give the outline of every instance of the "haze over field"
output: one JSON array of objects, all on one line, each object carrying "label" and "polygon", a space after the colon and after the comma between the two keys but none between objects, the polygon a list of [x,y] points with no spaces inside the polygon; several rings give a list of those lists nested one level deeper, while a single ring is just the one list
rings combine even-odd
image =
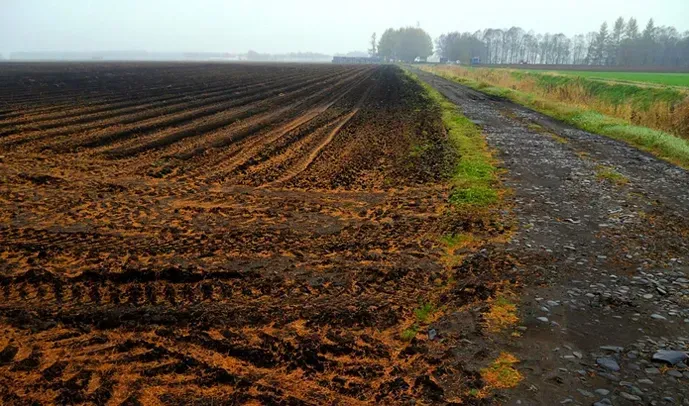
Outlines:
[{"label": "haze over field", "polygon": [[601,21],[613,21],[618,17],[654,18],[657,25],[675,26],[679,31],[689,30],[689,3],[685,0],[657,0],[650,8],[647,0],[589,0],[567,1],[537,0],[476,2],[449,0],[432,0],[421,3],[409,0],[372,2],[363,0],[327,4],[313,0],[247,2],[214,0],[152,0],[143,2],[135,0],[105,1],[73,0],[3,0],[0,10],[0,53],[23,52],[142,50],[162,52],[245,52],[250,49],[268,53],[306,51],[330,54],[355,50],[365,50],[371,33],[376,32],[380,35],[386,28],[420,24],[434,38],[445,32],[455,31],[470,32],[488,27],[508,27],[516,25],[541,32],[560,32],[569,35],[597,30]]}]

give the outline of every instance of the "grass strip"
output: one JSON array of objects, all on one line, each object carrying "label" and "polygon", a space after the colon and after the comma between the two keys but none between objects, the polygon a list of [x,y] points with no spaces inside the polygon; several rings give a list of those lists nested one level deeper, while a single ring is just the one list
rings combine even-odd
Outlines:
[{"label": "grass strip", "polygon": [[560,102],[550,101],[536,95],[512,89],[493,86],[488,83],[437,72],[430,69],[424,69],[429,72],[488,94],[502,97],[535,110],[586,131],[602,135],[625,142],[637,148],[650,153],[660,158],[689,170],[689,141],[665,132],[631,124],[621,119],[611,117],[595,111],[583,109]]},{"label": "grass strip", "polygon": [[450,198],[451,203],[463,206],[486,207],[496,204],[499,200],[499,195],[496,187],[497,171],[490,149],[479,127],[472,122],[459,111],[458,107],[429,85],[422,81],[413,73],[405,70],[406,74],[419,83],[425,90],[427,96],[440,108],[443,123],[447,130],[449,139],[453,147],[457,150],[459,157],[458,161],[453,169],[451,180],[453,188]]}]

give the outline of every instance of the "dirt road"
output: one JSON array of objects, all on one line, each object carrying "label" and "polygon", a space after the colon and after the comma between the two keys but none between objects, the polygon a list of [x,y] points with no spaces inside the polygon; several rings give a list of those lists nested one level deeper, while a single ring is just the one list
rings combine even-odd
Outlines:
[{"label": "dirt road", "polygon": [[510,199],[520,227],[508,247],[525,276],[521,310],[523,336],[507,348],[522,360],[520,368],[526,378],[517,390],[507,394],[508,404],[541,405],[569,404],[596,405],[668,404],[689,405],[689,371],[681,353],[664,353],[665,362],[652,362],[653,355],[662,350],[689,351],[689,173],[619,142],[572,128],[513,103],[489,96],[424,72],[417,72],[420,77],[458,105],[462,112],[481,127],[505,168],[505,185],[514,192]]}]

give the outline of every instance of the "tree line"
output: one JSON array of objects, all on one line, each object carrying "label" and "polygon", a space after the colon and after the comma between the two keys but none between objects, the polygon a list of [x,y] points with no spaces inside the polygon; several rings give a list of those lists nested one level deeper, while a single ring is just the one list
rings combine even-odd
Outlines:
[{"label": "tree line", "polygon": [[[642,30],[636,19],[632,17],[627,21],[620,17],[610,26],[605,21],[598,31],[569,37],[562,33],[552,34],[540,34],[517,27],[506,29],[484,29],[473,33],[457,31],[443,34],[435,40],[435,54],[448,60],[469,63],[472,57],[479,57],[482,63],[495,64],[561,64],[615,66],[630,66],[689,67],[689,31],[681,33],[674,27],[657,26],[651,18]],[[417,58],[424,60],[434,53],[431,37],[421,28],[408,27],[397,29],[389,29],[385,31],[376,46],[374,36],[371,41],[374,46],[368,51],[383,58],[412,62]]]},{"label": "tree line", "polygon": [[374,33],[371,39],[373,47],[368,51],[387,60],[394,60],[408,62],[413,62],[418,58],[424,61],[433,54],[433,43],[430,35],[420,28],[416,27],[405,27],[397,29],[389,28],[382,35],[376,46]]}]

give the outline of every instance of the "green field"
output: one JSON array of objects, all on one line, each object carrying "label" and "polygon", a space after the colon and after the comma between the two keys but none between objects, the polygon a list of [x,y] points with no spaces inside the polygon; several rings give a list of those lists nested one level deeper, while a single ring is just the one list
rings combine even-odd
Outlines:
[{"label": "green field", "polygon": [[628,82],[638,82],[674,86],[689,87],[689,73],[664,73],[642,72],[607,72],[585,71],[554,71],[530,70],[530,72],[539,73],[554,73],[563,75],[583,77],[591,79],[596,79],[609,81]]}]

